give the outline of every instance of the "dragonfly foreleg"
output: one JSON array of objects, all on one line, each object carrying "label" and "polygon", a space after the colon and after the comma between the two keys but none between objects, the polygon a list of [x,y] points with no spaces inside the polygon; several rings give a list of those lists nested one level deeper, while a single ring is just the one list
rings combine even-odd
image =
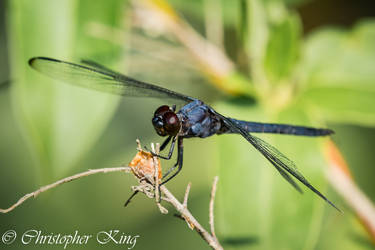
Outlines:
[{"label": "dragonfly foreleg", "polygon": [[177,175],[181,170],[182,169],[183,161],[183,138],[178,138],[178,154],[177,161],[174,166],[169,169],[165,175],[164,173],[163,179],[165,178],[178,167],[176,172],[174,173],[161,183],[161,185],[165,184],[167,182]]},{"label": "dragonfly foreleg", "polygon": [[[171,146],[170,147],[169,152],[167,156],[163,156],[159,154],[154,154],[156,153],[151,152],[153,156],[159,157],[159,158],[167,160],[170,160],[172,156],[174,149],[175,144],[176,142],[177,136],[174,136],[172,140]],[[170,140],[171,140],[172,136],[169,136],[162,144],[160,150],[161,151],[166,147]]]},{"label": "dragonfly foreleg", "polygon": [[162,144],[160,147],[160,151],[163,151],[169,143],[173,136],[169,136]]},{"label": "dragonfly foreleg", "polygon": [[128,198],[124,205],[125,208],[128,204],[129,204],[131,200],[139,191],[137,190],[135,191],[134,191],[132,195]]}]

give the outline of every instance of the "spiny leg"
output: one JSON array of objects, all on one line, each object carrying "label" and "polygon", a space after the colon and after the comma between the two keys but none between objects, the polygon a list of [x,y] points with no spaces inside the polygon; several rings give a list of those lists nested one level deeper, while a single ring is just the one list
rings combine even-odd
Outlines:
[{"label": "spiny leg", "polygon": [[173,136],[168,136],[168,138],[164,141],[160,147],[160,151],[163,151],[165,148],[169,143]]},{"label": "spiny leg", "polygon": [[[161,146],[160,148],[160,152],[161,150],[162,152],[169,143],[173,136],[167,136],[169,137],[165,140],[164,141]],[[154,156],[158,156],[157,154],[153,154],[153,152],[149,150],[147,146],[144,146],[144,147],[146,150],[147,151],[151,152]]]},{"label": "spiny leg", "polygon": [[131,200],[139,191],[137,190],[135,191],[134,191],[132,195],[128,198],[124,205],[125,208],[128,204],[129,204]]},{"label": "spiny leg", "polygon": [[170,180],[174,177],[181,171],[183,163],[183,138],[179,137],[178,140],[178,154],[177,161],[173,167],[168,170],[166,174],[164,174],[163,179],[166,178],[178,165],[178,167],[177,171],[170,176],[159,185],[162,185],[169,181]]},{"label": "spiny leg", "polygon": [[160,151],[165,148],[171,139],[169,138],[173,138],[172,141],[169,152],[167,156],[163,156],[159,154],[156,154],[151,151],[151,154],[154,156],[161,158],[161,159],[170,160],[172,156],[174,149],[175,144],[177,139],[177,136],[170,136],[164,141],[161,147]]}]

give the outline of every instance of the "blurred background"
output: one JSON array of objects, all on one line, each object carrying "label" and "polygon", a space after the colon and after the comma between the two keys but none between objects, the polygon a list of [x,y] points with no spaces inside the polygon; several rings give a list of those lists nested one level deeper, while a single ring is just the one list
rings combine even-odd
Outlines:
[{"label": "blurred background", "polygon": [[[307,138],[278,135],[259,135],[293,160],[307,179],[343,210],[344,214],[339,213],[307,189],[302,196],[283,180],[267,160],[242,138],[235,135],[214,136],[210,138],[185,140],[184,169],[167,187],[182,200],[188,182],[192,182],[188,208],[208,230],[208,208],[210,189],[214,176],[220,176],[215,211],[216,233],[225,249],[374,249],[375,236],[365,215],[361,214],[333,188],[327,175],[330,159],[327,147],[336,147],[345,159],[352,180],[371,201],[375,199],[374,169],[375,123],[375,5],[371,0],[352,1],[326,0],[197,0],[91,1],[12,0],[0,2],[0,208],[9,207],[23,195],[62,178],[90,169],[118,166],[129,163],[136,153],[136,137],[145,145],[163,140],[155,135],[150,119],[156,107],[164,104],[163,100],[121,98],[56,82],[30,69],[26,61],[35,56],[45,56],[76,62],[82,59],[91,59],[125,74],[202,99],[222,114],[245,120],[282,123],[333,128],[336,133],[330,138]],[[152,200],[138,194],[127,208],[122,207],[137,180],[129,174],[113,173],[94,175],[60,186],[26,202],[8,214],[0,214],[0,233],[13,228],[20,234],[31,228],[46,233],[74,234],[75,229],[81,234],[95,234],[100,231],[117,229],[129,235],[139,235],[135,249],[208,249],[207,244],[182,221],[174,217],[174,208],[167,205],[170,214],[162,216]],[[70,245],[70,249],[120,248],[125,246],[112,244],[100,245],[94,240],[84,246]],[[0,245],[5,249],[43,248],[47,245],[24,245],[18,239],[13,245]],[[171,166],[173,162],[161,161],[164,170]],[[330,139],[335,143],[327,146]]]}]

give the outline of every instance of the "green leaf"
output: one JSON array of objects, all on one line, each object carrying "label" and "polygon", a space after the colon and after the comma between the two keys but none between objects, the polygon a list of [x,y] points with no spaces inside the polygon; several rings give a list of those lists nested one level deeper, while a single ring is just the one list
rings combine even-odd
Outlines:
[{"label": "green leaf", "polygon": [[306,84],[315,86],[328,86],[326,87],[339,86],[369,89],[374,89],[375,71],[373,70],[375,65],[375,21],[363,21],[355,26],[352,31],[346,31],[338,29],[324,29],[310,36],[305,45],[304,54],[303,65],[301,69],[304,73]]},{"label": "green leaf", "polygon": [[83,27],[88,21],[88,16],[82,16],[83,10],[87,13],[95,7],[101,9],[101,15],[96,18],[91,16],[94,20],[105,23],[114,23],[114,19],[119,24],[122,19],[113,15],[114,10],[118,11],[119,1],[109,1],[94,4],[90,1],[82,1],[78,2],[71,0],[58,2],[45,0],[28,1],[24,0],[9,1],[9,42],[12,46],[10,52],[12,77],[17,80],[12,89],[12,101],[14,110],[20,126],[43,176],[50,179],[56,173],[60,174],[73,167],[96,140],[109,120],[117,104],[117,98],[92,91],[76,88],[60,83],[56,83],[51,79],[43,76],[30,68],[27,63],[28,59],[34,56],[46,56],[69,60],[74,55],[82,55],[80,48],[84,44],[86,56],[101,49],[108,49],[112,45],[92,46],[84,42],[85,32],[75,27]]},{"label": "green leaf", "polygon": [[328,121],[342,123],[354,124],[371,126],[375,126],[375,91],[370,91],[358,88],[358,89],[334,87],[328,88],[311,88],[306,91],[301,98],[307,105],[313,113],[317,113]]},{"label": "green leaf", "polygon": [[283,1],[264,1],[255,0],[247,2],[247,32],[246,47],[253,81],[259,86],[266,87],[259,91],[267,90],[268,85],[274,84],[286,79],[290,76],[293,71],[299,54],[300,46],[301,26],[299,16],[287,9]]},{"label": "green leaf", "polygon": [[282,20],[275,24],[271,27],[267,45],[266,54],[264,60],[264,65],[268,78],[271,83],[274,83],[280,80],[289,76],[295,65],[298,55],[300,47],[300,40],[301,30],[299,16],[295,14],[291,15],[288,15]]},{"label": "green leaf", "polygon": [[303,67],[304,74],[306,75],[307,84],[315,86],[341,86],[359,88],[374,89],[375,71],[373,70],[375,65],[375,48],[373,35],[373,31],[375,27],[375,22],[359,24],[352,32],[347,32],[340,30],[324,30],[317,33],[310,37],[306,42],[305,55]]},{"label": "green leaf", "polygon": [[266,7],[263,1],[257,0],[253,0],[247,2],[247,23],[246,27],[248,29],[246,33],[247,37],[245,41],[246,43],[246,48],[249,59],[252,75],[254,82],[260,82],[264,75],[262,63],[262,59],[264,56],[266,46],[265,45],[267,40],[268,34],[267,14]]},{"label": "green leaf", "polygon": [[311,110],[318,112],[327,120],[331,121],[374,126],[375,122],[375,79],[375,21],[369,20],[357,24],[352,30],[348,31],[336,29],[328,29],[322,30],[310,36],[306,43],[304,53],[304,58],[300,68],[302,84],[304,85],[304,89],[299,98],[300,103],[307,102]]}]

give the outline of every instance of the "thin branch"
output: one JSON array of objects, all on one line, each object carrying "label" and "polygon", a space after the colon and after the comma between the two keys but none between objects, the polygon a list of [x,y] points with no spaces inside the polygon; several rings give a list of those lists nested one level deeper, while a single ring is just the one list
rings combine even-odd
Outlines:
[{"label": "thin branch", "polygon": [[[159,167],[158,160],[157,156],[153,156],[153,163],[155,167],[154,172],[154,176],[155,187],[159,187]],[[156,148],[152,142],[151,147],[152,151],[156,153],[156,155],[158,155],[160,151],[160,144],[156,144]],[[157,204],[159,204],[160,198],[159,188],[156,188],[155,191],[155,197]],[[159,207],[160,209],[160,206]]]},{"label": "thin branch", "polygon": [[116,168],[111,168],[93,169],[65,178],[48,185],[42,187],[35,191],[31,193],[29,193],[20,198],[17,202],[10,207],[6,209],[0,209],[1,214],[2,213],[7,213],[11,211],[17,207],[30,198],[33,197],[35,198],[37,196],[41,193],[65,183],[81,178],[87,176],[99,173],[120,172],[120,171],[129,172],[131,168],[127,167],[118,167]]},{"label": "thin branch", "polygon": [[211,192],[211,196],[209,208],[209,220],[210,228],[212,236],[216,238],[216,236],[214,226],[214,203],[217,186],[218,178],[218,176],[217,175],[214,179]]},{"label": "thin branch", "polygon": [[169,199],[169,203],[172,204],[181,215],[188,223],[193,225],[195,230],[196,230],[201,237],[214,249],[223,249],[223,248],[215,237],[206,231],[190,212],[184,205],[180,203],[168,189],[163,185],[162,187],[161,185],[161,192]]},{"label": "thin branch", "polygon": [[[31,197],[35,197],[41,193],[68,182],[87,176],[99,173],[118,172],[132,172],[139,181],[141,185],[132,187],[133,191],[137,192],[141,192],[145,194],[150,198],[156,198],[158,187],[155,191],[155,182],[160,181],[159,168],[161,171],[160,161],[149,152],[145,152],[141,149],[139,140],[138,142],[138,152],[128,167],[93,169],[65,178],[48,185],[44,186],[33,192],[25,195],[9,208],[5,209],[0,209],[0,213],[8,213],[20,205]],[[215,235],[213,225],[213,200],[215,196],[217,179],[216,177],[212,188],[210,206],[210,222],[212,234],[208,233],[194,217],[187,208],[187,202],[191,184],[189,183],[186,190],[183,204],[181,204],[169,190],[164,186],[160,186],[160,199],[157,197],[156,202],[162,214],[169,212],[158,201],[163,200],[173,205],[180,214],[183,219],[187,222],[190,228],[195,230],[213,249],[223,249]],[[150,170],[153,170],[152,174],[150,176]],[[128,203],[131,198],[129,198],[127,202]],[[134,193],[131,197],[135,195]]]},{"label": "thin branch", "polygon": [[[159,161],[157,156],[153,156],[153,163],[155,167],[154,172],[154,179],[155,187],[159,187],[159,183],[161,176],[159,176],[159,173],[161,173],[159,169],[161,166],[159,165]],[[157,188],[155,190],[155,197],[156,203],[159,209],[162,214],[167,214],[168,212],[169,211],[160,204],[161,199],[160,194],[160,190],[161,189]],[[153,142],[151,145],[152,150],[158,155],[160,151],[160,145],[161,144],[157,143],[155,148]]]},{"label": "thin branch", "polygon": [[188,198],[191,187],[191,182],[189,182],[186,188],[184,199],[183,204],[186,208],[187,206]]},{"label": "thin branch", "polygon": [[[180,203],[170,191],[164,185],[160,187],[161,195],[161,199],[173,205],[180,214],[181,215],[177,217],[183,218],[191,229],[197,231],[200,236],[214,249],[223,249],[215,236],[206,231],[190,212],[187,207],[187,202],[191,184],[189,183],[186,190],[183,203]],[[137,162],[142,163],[137,165],[137,168],[132,168],[134,172],[134,170],[138,171],[142,173],[146,170],[148,171],[153,168],[154,170],[160,168],[160,162],[161,161],[151,161],[147,160],[152,156],[152,154],[143,152],[139,152],[136,157],[141,155],[142,160]],[[145,175],[149,183],[141,183],[141,185],[133,188],[139,191],[145,193],[148,197],[153,198],[157,195],[156,194],[152,195],[152,192],[150,192],[150,188],[155,190],[155,193],[158,188],[154,188],[154,178],[150,178],[150,176]],[[213,192],[217,191],[216,190],[217,179],[214,183]],[[135,175],[138,179],[140,175],[135,171]],[[211,212],[213,215],[213,208],[210,208]],[[157,199],[156,201],[157,203],[161,206]],[[153,164],[159,165],[158,168]],[[212,200],[214,196],[211,196],[211,200]],[[214,231],[211,227],[211,231],[215,232]],[[153,145],[150,146],[153,148]]]},{"label": "thin branch", "polygon": [[[186,188],[186,189],[183,202],[183,205],[186,209],[187,207],[188,199],[191,187],[191,182],[189,182]],[[192,230],[194,230],[194,225],[190,222],[189,218],[182,216],[184,215],[179,215],[179,218],[181,218],[187,223],[188,227]]]}]

